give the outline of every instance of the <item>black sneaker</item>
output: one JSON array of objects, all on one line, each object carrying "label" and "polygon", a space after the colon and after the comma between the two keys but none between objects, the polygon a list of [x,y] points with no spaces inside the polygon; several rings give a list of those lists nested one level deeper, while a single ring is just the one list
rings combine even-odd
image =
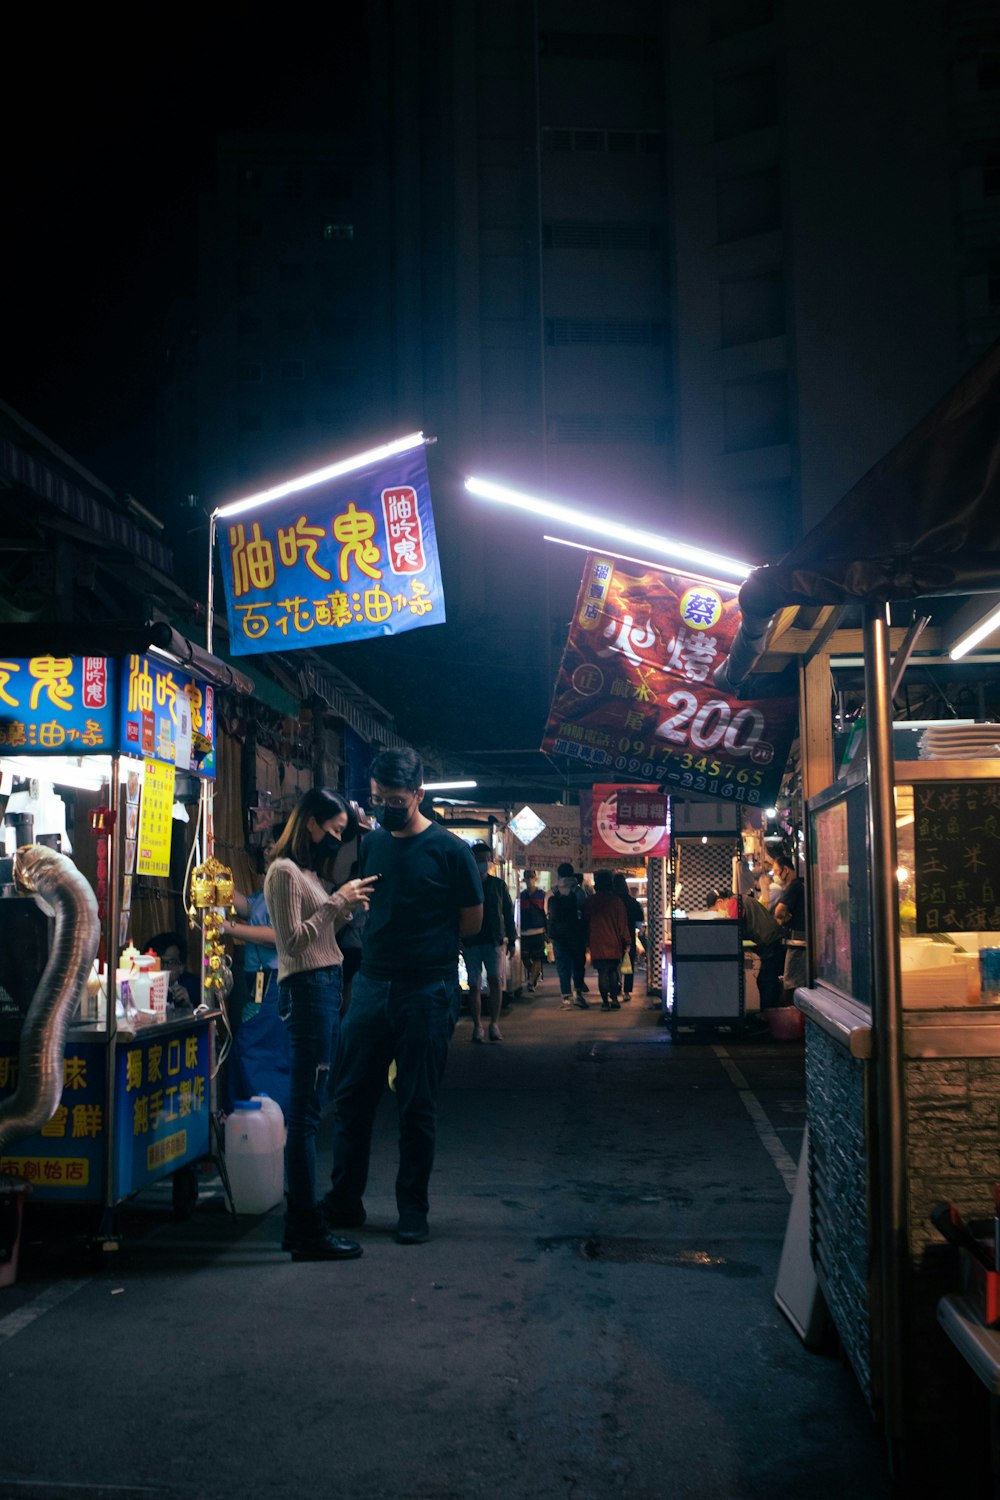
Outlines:
[{"label": "black sneaker", "polygon": [[363,1205],[359,1203],[353,1206],[339,1203],[328,1194],[321,1202],[320,1209],[325,1227],[330,1230],[360,1228],[365,1224],[367,1216]]},{"label": "black sneaker", "polygon": [[618,998],[612,998],[610,1002],[610,1009],[615,1010],[620,1010],[621,1006]]},{"label": "black sneaker", "polygon": [[607,1000],[603,1000],[601,1006],[601,1010],[604,1012],[609,1012],[611,1008],[611,1003]]},{"label": "black sneaker", "polygon": [[579,994],[575,997],[574,1002],[575,1006],[582,1009],[586,1009],[590,1008],[589,1003],[582,994]]}]

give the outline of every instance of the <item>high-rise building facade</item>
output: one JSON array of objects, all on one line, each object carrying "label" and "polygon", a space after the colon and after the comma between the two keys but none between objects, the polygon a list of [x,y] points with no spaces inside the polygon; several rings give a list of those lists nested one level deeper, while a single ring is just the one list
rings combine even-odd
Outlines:
[{"label": "high-rise building facade", "polygon": [[367,47],[359,56],[351,110],[314,108],[313,129],[224,137],[203,218],[197,364],[197,490],[212,503],[394,432],[420,427],[439,438],[430,465],[452,624],[393,643],[352,649],[351,671],[400,671],[416,715],[431,711],[416,687],[425,672],[442,673],[466,699],[470,744],[483,717],[509,742],[537,742],[582,556],[540,541],[538,525],[469,500],[460,481],[471,470],[755,560],[776,558],[909,428],[1000,330],[1000,21],[985,0],[913,0],[873,8],[855,0],[828,7],[770,0],[624,0],[389,0],[366,7]]}]

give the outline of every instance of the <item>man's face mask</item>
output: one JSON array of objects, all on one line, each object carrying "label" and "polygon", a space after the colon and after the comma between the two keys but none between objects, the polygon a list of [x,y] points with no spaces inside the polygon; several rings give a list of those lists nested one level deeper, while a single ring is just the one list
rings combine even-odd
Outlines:
[{"label": "man's face mask", "polygon": [[475,860],[476,866],[481,878],[485,877],[488,871],[489,865],[489,861],[484,859],[477,859]]},{"label": "man's face mask", "polygon": [[381,826],[388,832],[401,831],[405,828],[411,817],[411,808],[407,806],[399,808],[383,804],[376,807],[376,816]]}]

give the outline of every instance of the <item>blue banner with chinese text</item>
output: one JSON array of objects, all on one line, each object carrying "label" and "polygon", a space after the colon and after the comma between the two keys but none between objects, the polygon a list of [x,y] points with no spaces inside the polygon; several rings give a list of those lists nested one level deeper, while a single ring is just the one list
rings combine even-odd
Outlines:
[{"label": "blue banner with chinese text", "polygon": [[256,512],[251,510],[220,526],[219,536],[232,654],[243,655],[325,645],[393,634],[446,621],[424,446],[420,446],[364,469],[307,487]]},{"label": "blue banner with chinese text", "polygon": [[20,754],[87,754],[107,752],[115,748],[117,675],[115,662],[105,658],[40,656],[31,658],[0,660],[0,747]]}]

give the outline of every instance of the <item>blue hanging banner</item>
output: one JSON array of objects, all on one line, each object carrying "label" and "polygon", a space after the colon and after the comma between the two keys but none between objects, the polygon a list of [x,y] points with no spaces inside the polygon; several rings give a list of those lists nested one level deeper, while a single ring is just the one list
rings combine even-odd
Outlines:
[{"label": "blue hanging banner", "polygon": [[81,754],[106,753],[115,748],[116,722],[117,662],[100,657],[57,657],[52,655],[0,661],[0,748],[21,755]]},{"label": "blue hanging banner", "polygon": [[424,444],[411,449],[345,475],[303,486],[289,495],[220,522],[219,537],[232,655],[243,655],[320,646],[387,635],[446,621]]}]

